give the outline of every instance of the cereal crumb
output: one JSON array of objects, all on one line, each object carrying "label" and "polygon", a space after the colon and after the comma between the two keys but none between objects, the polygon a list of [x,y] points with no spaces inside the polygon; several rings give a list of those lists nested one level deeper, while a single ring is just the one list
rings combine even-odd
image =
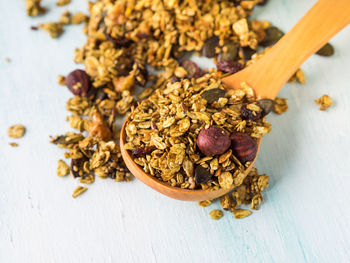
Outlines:
[{"label": "cereal crumb", "polygon": [[62,6],[67,5],[72,1],[70,0],[58,0],[56,3],[57,6]]},{"label": "cereal crumb", "polygon": [[74,24],[80,24],[87,21],[88,17],[83,13],[82,12],[78,12],[76,13],[72,16],[71,23]]},{"label": "cereal crumb", "polygon": [[332,98],[325,94],[326,95],[324,95],[318,99],[315,100],[316,104],[320,105],[320,110],[325,110],[333,104]]},{"label": "cereal crumb", "polygon": [[39,27],[40,28],[44,30],[48,33],[49,33],[51,38],[56,38],[60,36],[63,32],[63,27],[61,23],[53,22],[47,22],[49,23],[40,24]]},{"label": "cereal crumb", "polygon": [[37,15],[42,14],[46,13],[46,8],[42,7],[41,4],[41,0],[25,0],[26,5],[26,9],[27,15],[32,16],[39,16]]},{"label": "cereal crumb", "polygon": [[212,202],[209,200],[203,200],[205,201],[200,201],[199,200],[198,205],[202,207],[206,207],[210,205],[211,205]]},{"label": "cereal crumb", "polygon": [[57,176],[62,177],[66,176],[68,175],[70,171],[69,167],[63,160],[59,160],[58,162],[57,171]]},{"label": "cereal crumb", "polygon": [[18,147],[20,145],[16,144],[18,143],[12,142],[8,144],[13,147]]},{"label": "cereal crumb", "polygon": [[25,132],[25,127],[23,125],[19,124],[11,126],[8,130],[8,136],[12,138],[19,138],[23,137],[23,136]]},{"label": "cereal crumb", "polygon": [[62,86],[67,85],[65,83],[66,79],[65,76],[61,75],[60,74],[57,78],[57,80],[58,84]]},{"label": "cereal crumb", "polygon": [[286,113],[284,112],[288,111],[287,99],[283,98],[276,97],[278,98],[275,99],[275,103],[274,107],[273,112],[280,115],[281,114]]},{"label": "cereal crumb", "polygon": [[232,210],[234,211],[232,212],[235,218],[238,219],[244,218],[250,215],[251,215],[252,212],[248,210],[242,209],[234,209],[236,210]]},{"label": "cereal crumb", "polygon": [[66,25],[71,23],[71,13],[67,10],[61,14],[59,21],[60,23]]},{"label": "cereal crumb", "polygon": [[73,198],[76,198],[77,197],[86,191],[87,189],[86,187],[78,186],[74,191],[72,195]]},{"label": "cereal crumb", "polygon": [[5,61],[9,63],[10,61],[11,63],[11,59],[9,58],[5,58]]},{"label": "cereal crumb", "polygon": [[223,212],[221,210],[217,209],[213,210],[209,213],[209,214],[211,218],[211,219],[215,220],[219,220],[223,215]]}]

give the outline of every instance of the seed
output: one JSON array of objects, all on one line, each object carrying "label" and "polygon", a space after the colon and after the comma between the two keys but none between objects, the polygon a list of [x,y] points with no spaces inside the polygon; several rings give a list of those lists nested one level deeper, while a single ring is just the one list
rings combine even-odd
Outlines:
[{"label": "seed", "polygon": [[316,54],[320,55],[321,56],[332,56],[334,54],[334,50],[333,46],[329,43],[328,43],[322,47]]},{"label": "seed", "polygon": [[263,40],[260,44],[263,46],[269,46],[273,45],[283,37],[284,33],[279,29],[276,27],[272,26],[268,28],[267,28],[265,32],[266,34],[265,38]]},{"label": "seed", "polygon": [[252,55],[256,53],[256,50],[254,50],[249,47],[241,47],[240,50],[242,56],[246,61],[251,59]]},{"label": "seed", "polygon": [[262,117],[266,116],[267,115],[273,110],[275,103],[275,101],[270,99],[262,99],[258,101],[258,104],[262,110],[261,115],[262,113]]},{"label": "seed", "polygon": [[210,58],[213,58],[215,55],[215,50],[219,43],[219,38],[215,36],[211,37],[212,38],[207,39],[203,46],[202,52],[203,56]]},{"label": "seed", "polygon": [[212,175],[211,175],[209,170],[205,168],[200,165],[198,165],[195,170],[195,180],[196,184],[200,184],[208,182],[211,179]]},{"label": "seed", "polygon": [[90,82],[90,78],[84,70],[80,70],[79,69],[72,71],[66,78],[66,84],[69,90],[75,95],[82,96],[86,96],[88,92],[90,89],[91,84]]},{"label": "seed", "polygon": [[220,53],[218,57],[218,61],[234,61],[236,59],[238,51],[236,44],[234,42],[230,42],[232,43],[229,43],[224,46],[225,52]]},{"label": "seed", "polygon": [[216,88],[208,90],[201,94],[202,98],[203,98],[210,104],[214,102],[219,100],[219,98],[221,98],[225,97],[226,92],[227,91],[219,88]]}]

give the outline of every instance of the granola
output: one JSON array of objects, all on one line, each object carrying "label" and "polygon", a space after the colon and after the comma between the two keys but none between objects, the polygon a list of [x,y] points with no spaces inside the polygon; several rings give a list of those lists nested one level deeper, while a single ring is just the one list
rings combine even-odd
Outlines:
[{"label": "granola", "polygon": [[255,101],[253,90],[245,84],[243,89],[231,90],[226,90],[220,79],[221,73],[213,71],[199,78],[185,79],[178,82],[168,83],[165,89],[159,89],[155,91],[154,95],[143,101],[133,110],[126,125],[126,139],[125,148],[133,155],[135,163],[142,167],[145,172],[172,186],[188,189],[227,189],[243,184],[245,168],[254,160],[257,152],[257,139],[261,138],[271,130],[271,126],[266,120],[258,101]]},{"label": "granola", "polygon": [[39,24],[39,28],[42,29],[48,33],[49,33],[50,37],[52,38],[56,38],[60,36],[63,32],[63,25],[61,23],[53,22],[49,22],[47,23]]},{"label": "granola", "polygon": [[70,0],[58,0],[56,3],[57,6],[62,6],[67,5],[72,1]]},{"label": "granola", "polygon": [[73,198],[76,198],[77,197],[86,191],[87,189],[86,187],[78,186],[74,191],[72,195]]},{"label": "granola", "polygon": [[25,128],[24,126],[20,124],[18,124],[11,126],[8,130],[8,136],[12,138],[20,138],[24,136],[25,132]]},{"label": "granola", "polygon": [[209,214],[211,218],[211,219],[215,220],[219,220],[223,215],[223,212],[221,210],[215,209],[216,210],[212,210]]},{"label": "granola", "polygon": [[32,16],[38,16],[40,14],[44,14],[46,12],[46,8],[42,7],[41,4],[41,0],[25,0],[26,8],[27,15]]},{"label": "granola", "polygon": [[318,99],[314,100],[316,101],[314,102],[320,106],[320,110],[324,111],[325,110],[329,108],[331,105],[332,107],[333,102],[332,98],[329,96],[325,94],[326,95],[324,95]]},{"label": "granola", "polygon": [[285,98],[281,98],[277,97],[275,100],[275,104],[273,110],[273,112],[280,115],[288,111],[287,99]]}]

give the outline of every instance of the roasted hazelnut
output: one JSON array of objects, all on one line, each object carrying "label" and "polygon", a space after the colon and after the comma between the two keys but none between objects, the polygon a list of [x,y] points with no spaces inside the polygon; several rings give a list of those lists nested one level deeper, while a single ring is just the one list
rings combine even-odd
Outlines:
[{"label": "roasted hazelnut", "polygon": [[231,144],[231,140],[230,140],[229,136],[223,129],[216,126],[212,126],[207,129],[202,129],[199,134],[197,140],[197,144],[200,150],[203,154],[207,156],[211,156],[215,155],[222,154],[227,151]]},{"label": "roasted hazelnut", "polygon": [[90,78],[87,73],[83,70],[81,70],[77,69],[68,74],[66,78],[66,84],[69,90],[75,95],[82,96],[86,96],[90,90],[91,84]]},{"label": "roasted hazelnut", "polygon": [[112,137],[112,133],[110,129],[107,126],[102,117],[99,113],[95,112],[92,117],[92,121],[90,125],[89,126],[88,130],[92,137],[93,136],[99,138],[105,141],[109,141]]},{"label": "roasted hazelnut", "polygon": [[257,142],[251,137],[247,134],[243,133],[235,133],[231,135],[231,146],[232,152],[239,160],[243,164],[249,161],[253,161],[257,153]]}]

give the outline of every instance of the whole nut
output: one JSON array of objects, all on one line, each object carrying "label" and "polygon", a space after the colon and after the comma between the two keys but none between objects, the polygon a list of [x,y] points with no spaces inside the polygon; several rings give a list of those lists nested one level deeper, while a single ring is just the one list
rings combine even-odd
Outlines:
[{"label": "whole nut", "polygon": [[101,139],[105,141],[109,141],[112,137],[112,133],[110,129],[107,126],[102,117],[99,113],[95,112],[92,117],[92,120],[88,128],[88,133],[89,131],[90,135]]},{"label": "whole nut", "polygon": [[197,144],[200,150],[204,155],[209,156],[217,155],[222,154],[227,151],[231,144],[231,140],[230,140],[229,136],[223,129],[216,126],[212,126],[207,129],[202,129],[199,134],[197,140]]},{"label": "whole nut", "polygon": [[69,90],[75,95],[82,96],[86,96],[90,89],[91,85],[90,77],[88,75],[84,70],[78,70],[80,69],[76,70],[75,70],[68,74],[66,78],[66,84]]},{"label": "whole nut", "polygon": [[231,146],[232,152],[239,160],[243,164],[249,161],[253,161],[257,153],[258,145],[257,147],[257,142],[251,137],[247,134],[238,132],[231,135]]}]

